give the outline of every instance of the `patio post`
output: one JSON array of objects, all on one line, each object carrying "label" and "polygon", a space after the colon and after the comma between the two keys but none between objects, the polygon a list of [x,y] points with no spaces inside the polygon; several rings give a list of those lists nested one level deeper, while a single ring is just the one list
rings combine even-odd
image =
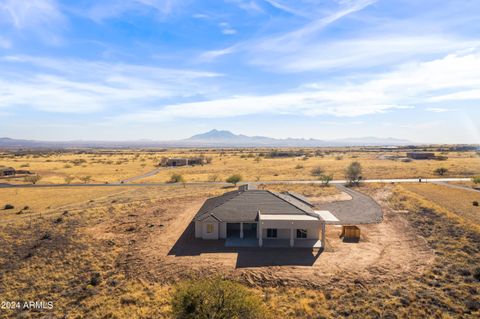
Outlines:
[{"label": "patio post", "polygon": [[325,235],[326,229],[325,222],[323,222],[322,225],[322,231],[321,244],[323,249],[325,246],[325,239],[326,233]]},{"label": "patio post", "polygon": [[243,229],[243,222],[240,222],[240,238],[244,238]]},{"label": "patio post", "polygon": [[294,245],[294,231],[293,224],[290,229],[290,247],[293,247]]},{"label": "patio post", "polygon": [[259,210],[258,213],[258,224],[257,228],[258,234],[259,247],[262,247],[263,245],[262,233],[262,229],[261,214]]}]

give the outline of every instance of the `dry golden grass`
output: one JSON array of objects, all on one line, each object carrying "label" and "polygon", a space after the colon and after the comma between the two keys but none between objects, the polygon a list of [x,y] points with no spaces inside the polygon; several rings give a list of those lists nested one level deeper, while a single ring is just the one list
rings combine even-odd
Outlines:
[{"label": "dry golden grass", "polygon": [[[102,222],[116,217],[133,215],[147,208],[152,210],[159,201],[172,201],[187,197],[194,193],[205,197],[219,194],[223,190],[213,187],[206,187],[171,185],[159,187],[129,187],[115,188],[87,187],[69,188],[56,199],[55,192],[60,190],[56,188],[25,189],[7,190],[12,192],[18,191],[18,205],[29,204],[36,208],[37,215],[30,219],[23,217],[34,214],[27,212],[20,215],[0,210],[0,300],[19,301],[54,301],[54,309],[43,313],[56,319],[66,316],[76,318],[169,318],[169,311],[170,286],[138,280],[124,267],[128,261],[130,242],[128,237],[119,236],[114,242],[97,238],[94,233],[86,231]],[[33,311],[18,311],[1,309],[0,318],[7,317],[37,318],[40,313]],[[44,208],[50,200],[50,208]],[[98,275],[98,282],[92,281]]]},{"label": "dry golden grass", "polygon": [[[344,172],[347,166],[353,161],[359,161],[363,168],[363,176],[370,179],[385,178],[416,178],[421,177],[426,178],[439,177],[434,174],[435,168],[445,167],[449,170],[445,177],[457,177],[472,176],[480,173],[480,158],[472,157],[466,153],[451,153],[447,161],[422,160],[407,162],[379,159],[381,153],[352,152],[342,153],[340,161],[337,159],[339,154],[335,153],[322,157],[311,157],[306,160],[302,158],[290,158],[274,159],[261,157],[259,161],[254,157],[242,157],[241,153],[230,152],[224,155],[216,154],[208,154],[214,158],[210,165],[191,167],[177,167],[175,172],[183,175],[189,181],[207,181],[215,177],[220,181],[224,181],[229,176],[233,174],[241,174],[245,181],[256,181],[307,180],[313,180],[318,179],[311,174],[311,170],[319,166],[328,174],[333,174],[334,179],[344,179]],[[167,181],[172,173],[170,170],[165,170],[154,176],[146,178],[140,181]]]},{"label": "dry golden grass", "polygon": [[[290,180],[315,180],[310,171],[319,165],[326,173],[333,174],[334,179],[343,179],[345,168],[353,161],[358,161],[363,165],[363,178],[428,178],[437,177],[434,173],[435,168],[444,167],[448,169],[446,177],[460,177],[480,175],[480,158],[471,152],[450,152],[446,161],[420,160],[406,162],[383,159],[386,153],[337,150],[329,150],[331,153],[320,156],[288,158],[270,158],[257,156],[267,150],[177,150],[173,149],[164,152],[120,151],[113,154],[95,153],[82,154],[68,153],[59,153],[44,155],[32,155],[14,156],[7,154],[0,154],[0,165],[33,171],[41,175],[43,179],[38,183],[65,183],[65,178],[69,176],[74,177],[73,183],[82,183],[80,178],[91,175],[91,183],[110,183],[141,175],[154,169],[163,157],[182,157],[204,155],[212,158],[212,163],[202,166],[174,168],[175,173],[183,174],[187,181],[208,181],[213,179],[223,181],[232,174],[241,174],[245,181]],[[165,182],[169,180],[173,169],[164,169],[156,175],[134,182]],[[10,179],[10,182],[22,183],[23,179]]]},{"label": "dry golden grass", "polygon": [[480,192],[458,189],[442,185],[430,184],[406,184],[402,186],[411,191],[456,214],[468,222],[472,222],[480,226],[480,207],[472,205],[474,201],[480,202]]},{"label": "dry golden grass", "polygon": [[[84,154],[66,153],[43,155],[33,155],[15,156],[15,157],[4,155],[0,157],[0,165],[5,166],[10,166],[16,169],[24,169],[39,174],[42,178],[39,183],[43,184],[56,183],[65,183],[65,178],[71,176],[75,178],[71,183],[84,183],[80,179],[85,176],[91,176],[91,182],[96,183],[117,182],[127,178],[143,174],[154,169],[160,159],[159,155],[143,152],[130,152],[126,154]],[[10,181],[22,183],[24,178],[17,178]]]},{"label": "dry golden grass", "polygon": [[14,188],[0,189],[0,210],[7,204],[14,205],[14,209],[0,212],[0,215],[5,216],[19,211],[28,206],[26,211],[35,212],[46,212],[57,209],[65,208],[69,205],[82,203],[106,196],[118,195],[129,190],[127,187],[101,187],[80,187],[65,187],[43,188]]},{"label": "dry golden grass", "polygon": [[[408,190],[398,184],[389,200],[389,208],[404,211],[403,215],[413,229],[426,240],[435,253],[436,257],[431,268],[424,273],[413,273],[400,280],[390,281],[364,281],[361,277],[347,286],[337,286],[334,280],[321,291],[305,289],[303,295],[316,294],[320,300],[326,299],[325,304],[317,305],[321,318],[337,318],[341,317],[362,318],[477,318],[480,314],[480,249],[480,230],[472,226],[470,221],[460,218],[454,213]],[[365,185],[374,192],[382,188],[378,185]],[[289,303],[298,307],[297,299],[293,298]],[[309,318],[305,313],[299,317]],[[290,307],[283,312],[289,313]]]},{"label": "dry golden grass", "polygon": [[[171,316],[169,301],[172,289],[169,283],[135,277],[141,269],[127,270],[126,263],[133,257],[131,237],[125,231],[126,225],[119,225],[110,232],[123,231],[114,241],[95,237],[95,233],[86,231],[106,221],[132,219],[148,208],[156,207],[164,200],[182,202],[193,196],[211,196],[225,191],[215,187],[170,185],[159,187],[124,187],[116,189],[96,187],[69,188],[56,199],[55,192],[60,189],[18,189],[18,205],[30,205],[38,211],[46,212],[47,202],[52,201],[50,214],[39,215],[31,223],[21,215],[0,213],[0,299],[13,300],[54,300],[54,310],[39,313],[30,311],[18,312],[1,310],[0,317],[34,318],[38,317],[105,318],[167,318]],[[389,201],[390,209],[398,209],[414,230],[426,240],[436,256],[433,266],[424,273],[412,273],[401,280],[389,281],[359,278],[349,283],[338,284],[338,278],[333,278],[331,283],[314,289],[298,287],[252,288],[272,311],[272,318],[337,318],[341,317],[364,318],[478,318],[480,298],[480,231],[472,228],[472,222],[427,197],[421,196],[406,186],[397,185]],[[364,185],[373,192],[382,191],[382,185]],[[6,189],[0,189],[0,194],[5,194]],[[68,214],[62,213],[68,205]],[[389,269],[379,270],[388,273]],[[93,280],[98,275],[98,282]]]}]

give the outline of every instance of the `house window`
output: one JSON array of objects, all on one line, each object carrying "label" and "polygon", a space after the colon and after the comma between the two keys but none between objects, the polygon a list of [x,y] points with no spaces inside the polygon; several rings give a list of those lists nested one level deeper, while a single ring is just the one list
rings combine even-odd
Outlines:
[{"label": "house window", "polygon": [[268,230],[267,228],[267,237],[270,238],[277,238],[277,229],[273,229],[269,228]]},{"label": "house window", "polygon": [[207,233],[213,233],[214,229],[214,225],[212,224],[207,224]]},{"label": "house window", "polygon": [[296,237],[299,238],[307,238],[307,230],[305,229],[297,229],[297,232]]}]

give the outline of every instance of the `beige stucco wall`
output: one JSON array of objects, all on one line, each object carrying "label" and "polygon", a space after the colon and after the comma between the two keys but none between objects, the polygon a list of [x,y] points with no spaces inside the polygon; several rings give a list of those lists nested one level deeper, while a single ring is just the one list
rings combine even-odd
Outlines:
[{"label": "beige stucco wall", "polygon": [[225,239],[227,236],[227,229],[226,225],[227,226],[225,222],[220,222],[219,225],[219,238]]},{"label": "beige stucco wall", "polygon": [[202,222],[198,221],[195,221],[195,238],[202,238]]},{"label": "beige stucco wall", "polygon": [[[196,221],[195,224],[195,233],[197,238],[208,239],[212,239],[215,240],[219,238],[219,225],[218,221],[211,219],[206,219],[208,220],[200,221]],[[213,225],[213,232],[209,233],[207,232],[207,228],[209,224]],[[197,237],[197,235],[201,235],[199,236]]]}]

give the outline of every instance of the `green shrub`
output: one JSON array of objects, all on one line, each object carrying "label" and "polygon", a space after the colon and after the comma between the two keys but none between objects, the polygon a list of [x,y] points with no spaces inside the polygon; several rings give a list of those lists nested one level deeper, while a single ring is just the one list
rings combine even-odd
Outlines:
[{"label": "green shrub", "polygon": [[322,174],[319,179],[320,179],[321,182],[323,187],[329,186],[329,184],[333,179],[333,175],[329,174],[331,175],[326,174]]},{"label": "green shrub", "polygon": [[472,178],[472,182],[476,184],[480,184],[480,176],[476,176]]},{"label": "green shrub", "polygon": [[261,301],[261,297],[256,295],[241,284],[216,278],[214,279],[203,279],[196,281],[188,281],[177,285],[172,297],[171,302],[173,314],[175,318],[190,319],[206,319],[210,318],[227,319],[245,319],[264,318],[266,314],[265,309]]},{"label": "green shrub", "polygon": [[235,185],[236,187],[236,184],[242,180],[242,179],[241,175],[237,174],[236,174],[229,176],[226,180],[227,183],[230,183]]},{"label": "green shrub", "polygon": [[185,181],[184,177],[180,174],[179,174],[173,173],[175,174],[172,174],[170,178],[169,183],[181,183],[185,182]]},{"label": "green shrub", "polygon": [[444,176],[448,171],[449,170],[443,167],[441,167],[436,169],[435,168],[434,173],[440,176]]}]

